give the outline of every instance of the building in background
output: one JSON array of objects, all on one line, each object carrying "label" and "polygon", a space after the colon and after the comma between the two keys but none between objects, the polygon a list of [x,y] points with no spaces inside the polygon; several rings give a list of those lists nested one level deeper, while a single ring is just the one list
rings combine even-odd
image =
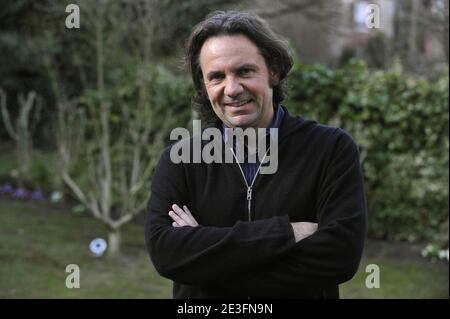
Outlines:
[{"label": "building in background", "polygon": [[[277,32],[287,37],[303,62],[308,63],[321,63],[332,66],[338,66],[352,57],[364,58],[371,67],[385,69],[390,68],[397,60],[405,70],[415,73],[426,73],[448,64],[448,0],[346,0],[326,1],[314,0],[272,2],[268,0],[260,0],[249,9],[256,12],[268,20]],[[379,28],[368,28],[366,24],[369,5],[376,5],[379,10]]]}]

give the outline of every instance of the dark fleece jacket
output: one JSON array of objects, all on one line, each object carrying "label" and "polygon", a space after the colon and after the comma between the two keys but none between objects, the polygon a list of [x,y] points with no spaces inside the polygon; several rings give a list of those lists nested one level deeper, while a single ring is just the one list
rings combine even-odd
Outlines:
[{"label": "dark fleece jacket", "polygon": [[[148,252],[155,267],[161,275],[174,281],[173,298],[339,298],[338,285],[352,278],[360,263],[367,226],[367,213],[363,182],[357,147],[350,136],[341,129],[322,125],[314,121],[292,116],[286,111],[279,130],[278,169],[275,174],[258,175],[253,186],[251,202],[251,221],[248,221],[247,188],[237,163],[186,163],[174,164],[170,159],[170,147],[164,151],[154,173],[145,226],[145,235]],[[174,228],[168,214],[172,204],[187,205],[200,226]],[[318,231],[297,243],[290,223],[299,221],[318,222]]]}]

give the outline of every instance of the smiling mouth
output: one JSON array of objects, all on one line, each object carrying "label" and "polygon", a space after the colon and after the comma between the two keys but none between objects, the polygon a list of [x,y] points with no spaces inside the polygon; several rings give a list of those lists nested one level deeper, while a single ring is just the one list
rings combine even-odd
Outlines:
[{"label": "smiling mouth", "polygon": [[234,107],[240,107],[251,102],[253,100],[251,99],[247,99],[249,100],[240,101],[242,102],[230,103],[225,103],[225,106]]}]

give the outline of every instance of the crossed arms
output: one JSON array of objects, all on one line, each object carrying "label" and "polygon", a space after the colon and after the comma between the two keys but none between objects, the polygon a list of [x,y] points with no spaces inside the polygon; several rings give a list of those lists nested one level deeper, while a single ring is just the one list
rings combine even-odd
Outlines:
[{"label": "crossed arms", "polygon": [[[167,214],[173,219],[172,226],[175,227],[181,227],[186,226],[195,227],[199,226],[198,222],[195,219],[190,211],[187,206],[184,205],[182,209],[177,205],[173,203],[172,210]],[[313,234],[317,229],[318,224],[309,222],[295,222],[291,224],[293,230],[296,243],[305,238]]]}]

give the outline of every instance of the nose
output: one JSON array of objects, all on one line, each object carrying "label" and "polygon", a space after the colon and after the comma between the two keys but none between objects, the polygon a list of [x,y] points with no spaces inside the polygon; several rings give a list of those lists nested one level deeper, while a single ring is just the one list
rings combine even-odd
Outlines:
[{"label": "nose", "polygon": [[224,94],[229,97],[234,98],[238,96],[244,91],[243,87],[236,78],[232,77],[229,77],[226,82],[225,87]]}]

